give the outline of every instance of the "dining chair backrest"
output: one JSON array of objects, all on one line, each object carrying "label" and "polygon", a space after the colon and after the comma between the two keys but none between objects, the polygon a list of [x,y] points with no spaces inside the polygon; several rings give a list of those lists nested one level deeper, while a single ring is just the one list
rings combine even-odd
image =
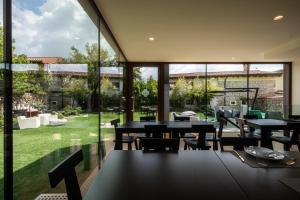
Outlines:
[{"label": "dining chair backrest", "polygon": [[238,118],[235,118],[236,121],[239,127],[240,131],[240,133],[241,137],[245,138],[246,136],[245,132],[245,128],[246,120]]},{"label": "dining chair backrest", "polygon": [[206,133],[216,133],[216,129],[213,126],[209,127],[204,127],[201,125],[192,125],[192,132],[194,133],[198,133],[197,146],[197,148],[203,149],[207,149],[206,144],[206,139],[205,141],[206,135]]},{"label": "dining chair backrest", "polygon": [[156,121],[156,117],[154,116],[141,116],[140,119],[140,121],[148,122],[151,121]]},{"label": "dining chair backrest", "polygon": [[258,116],[253,114],[246,114],[248,115],[244,115],[243,118],[246,119],[258,119]]},{"label": "dining chair backrest", "polygon": [[115,126],[113,127],[116,128],[117,128],[120,123],[120,119],[115,119],[111,121],[111,125]]},{"label": "dining chair backrest", "polygon": [[190,121],[190,117],[188,116],[174,116],[174,121]]},{"label": "dining chair backrest", "polygon": [[173,139],[175,138],[170,139],[156,138],[141,138],[141,145],[143,149],[144,152],[178,152],[179,148],[180,139],[179,138]]},{"label": "dining chair backrest", "polygon": [[164,133],[166,132],[167,126],[163,124],[154,124],[152,125],[145,125],[144,127],[145,129],[146,137],[159,138],[163,138]]},{"label": "dining chair backrest", "polygon": [[48,172],[48,175],[51,187],[53,188],[56,187],[64,178],[65,182],[66,190],[68,197],[69,200],[81,200],[82,198],[80,189],[76,174],[75,168],[83,159],[83,154],[82,150],[79,150],[69,156],[61,162]]}]

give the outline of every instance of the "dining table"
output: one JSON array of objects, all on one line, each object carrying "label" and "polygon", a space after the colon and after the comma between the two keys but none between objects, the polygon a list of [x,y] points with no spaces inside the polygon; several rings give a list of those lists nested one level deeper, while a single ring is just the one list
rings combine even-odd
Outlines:
[{"label": "dining table", "polygon": [[[244,200],[248,199],[255,200],[284,200],[282,199],[296,200],[300,200],[300,192],[289,186],[283,183],[283,179],[294,178],[294,182],[300,180],[300,167],[292,167],[288,166],[281,168],[252,167],[247,164],[234,155],[232,151],[227,152],[215,151],[179,151],[176,153],[148,153],[141,151],[111,151],[84,197],[84,200],[93,200],[97,199],[104,200],[187,200],[194,199],[217,200]],[[299,152],[292,155],[299,160],[300,156]]]},{"label": "dining table", "polygon": [[272,141],[270,137],[272,136],[272,132],[275,131],[288,131],[296,130],[298,133],[300,130],[300,121],[290,120],[286,120],[268,119],[253,119],[249,120],[246,120],[246,124],[250,127],[254,128],[255,129],[260,129],[261,139],[261,146],[266,148],[273,149]]},{"label": "dining table", "polygon": [[201,121],[130,121],[116,127],[115,134],[115,145],[114,149],[117,150],[122,150],[122,136],[123,134],[136,133],[145,133],[145,125],[166,125],[166,130],[164,131],[168,132],[173,133],[171,132],[183,133],[192,132],[192,126],[195,125],[200,125],[202,130],[201,134],[212,133],[214,133],[213,136],[215,139],[213,144],[213,148],[215,149],[217,148],[215,123],[213,122]]}]

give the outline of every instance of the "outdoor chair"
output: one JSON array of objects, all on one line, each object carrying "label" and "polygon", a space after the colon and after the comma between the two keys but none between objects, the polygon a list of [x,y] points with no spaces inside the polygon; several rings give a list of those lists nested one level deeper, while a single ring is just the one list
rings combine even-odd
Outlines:
[{"label": "outdoor chair", "polygon": [[[124,143],[127,144],[128,144],[128,150],[132,150],[132,144],[135,140],[133,136],[130,136],[129,134],[126,136],[122,135],[122,140],[118,142]],[[116,133],[116,129],[118,126],[120,122],[120,119],[115,119],[111,121],[111,125],[113,125],[115,129],[115,133]],[[138,149],[137,143],[136,145],[135,143],[135,148]],[[116,140],[113,141],[116,142]]]},{"label": "outdoor chair", "polygon": [[77,178],[75,168],[83,159],[83,154],[82,150],[79,150],[69,156],[48,172],[48,175],[51,187],[54,188],[64,179],[65,180],[66,194],[42,194],[38,196],[35,200],[82,200],[82,197],[79,184]]}]

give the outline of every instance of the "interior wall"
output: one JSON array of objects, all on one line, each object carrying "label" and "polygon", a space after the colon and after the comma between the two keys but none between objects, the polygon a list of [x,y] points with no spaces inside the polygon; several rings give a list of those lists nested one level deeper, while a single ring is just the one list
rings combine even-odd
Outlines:
[{"label": "interior wall", "polygon": [[299,59],[294,62],[293,61],[292,74],[292,96],[293,114],[295,114],[300,115],[300,88],[299,90],[300,82],[300,57]]}]

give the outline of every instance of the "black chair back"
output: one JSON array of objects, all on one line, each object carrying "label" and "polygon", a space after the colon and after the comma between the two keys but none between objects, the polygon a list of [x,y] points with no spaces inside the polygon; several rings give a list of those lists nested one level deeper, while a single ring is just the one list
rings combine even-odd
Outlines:
[{"label": "black chair back", "polygon": [[61,162],[58,165],[48,172],[48,175],[51,187],[53,188],[56,187],[64,178],[65,182],[66,190],[68,197],[69,200],[81,200],[82,198],[79,184],[77,178],[75,168],[83,159],[83,154],[82,150],[79,150],[69,156]]},{"label": "black chair back", "polygon": [[120,123],[120,119],[115,119],[111,121],[111,125],[115,126],[113,127],[116,128],[117,128]]},{"label": "black chair back", "polygon": [[174,116],[174,121],[190,121],[190,117],[186,116]]},{"label": "black chair back", "polygon": [[144,152],[178,152],[179,148],[179,144],[180,142],[179,138],[173,139],[154,138],[141,138],[141,145],[143,149]]},{"label": "black chair back", "polygon": [[156,121],[156,117],[154,116],[141,116],[140,119],[140,121],[148,122],[151,121]]},{"label": "black chair back", "polygon": [[159,138],[163,138],[163,136],[166,131],[167,126],[166,125],[158,124],[155,124],[151,125],[145,125],[144,128],[145,126],[146,137]]},{"label": "black chair back", "polygon": [[197,148],[204,150],[208,150],[209,148],[206,144],[206,133],[216,133],[216,131],[215,127],[211,126],[212,127],[208,127],[204,129],[205,128],[201,125],[192,125],[192,132],[194,133],[198,133]]}]

